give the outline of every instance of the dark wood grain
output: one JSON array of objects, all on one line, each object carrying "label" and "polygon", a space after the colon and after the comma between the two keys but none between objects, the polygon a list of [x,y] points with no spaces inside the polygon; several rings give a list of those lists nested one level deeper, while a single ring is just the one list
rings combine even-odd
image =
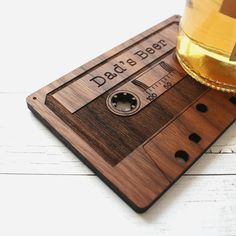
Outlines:
[{"label": "dark wood grain", "polygon": [[[212,90],[198,83],[185,73],[178,63],[175,57],[175,47],[179,16],[174,16],[82,66],[52,83],[29,96],[27,102],[30,109],[45,124],[90,168],[137,212],[144,212],[167,190],[236,119],[236,113],[235,96]],[[112,102],[115,95],[120,93],[126,96],[127,91],[133,95],[134,107],[128,112],[118,110]]]}]

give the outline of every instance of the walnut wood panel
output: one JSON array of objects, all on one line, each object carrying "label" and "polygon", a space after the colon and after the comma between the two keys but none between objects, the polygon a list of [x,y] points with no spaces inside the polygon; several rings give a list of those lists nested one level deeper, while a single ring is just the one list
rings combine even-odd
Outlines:
[{"label": "walnut wood panel", "polygon": [[35,115],[87,165],[123,199],[137,212],[144,212],[169,188],[234,121],[236,117],[236,97],[232,94],[225,94],[210,89],[198,83],[185,73],[176,60],[174,49],[179,20],[179,16],[174,16],[82,66],[34,93],[27,98],[28,106]]},{"label": "walnut wood panel", "polygon": [[[206,91],[206,87],[196,82],[188,76],[185,79],[181,81],[168,93],[166,93],[148,106],[140,112],[133,116],[129,116],[125,118],[110,112],[106,105],[106,98],[110,92],[104,94],[95,101],[73,114],[67,111],[63,106],[55,105],[53,98],[47,100],[47,105],[69,126],[79,135],[110,164],[114,166],[117,164],[166,124],[172,120],[188,105]],[[181,90],[189,90],[191,93],[186,94]],[[150,125],[146,125],[151,121],[154,121],[156,120],[159,122],[154,122]]]}]

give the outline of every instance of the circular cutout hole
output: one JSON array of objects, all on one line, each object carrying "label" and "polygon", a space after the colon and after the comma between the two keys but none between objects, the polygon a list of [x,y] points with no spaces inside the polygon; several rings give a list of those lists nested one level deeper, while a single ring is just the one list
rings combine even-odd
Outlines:
[{"label": "circular cutout hole", "polygon": [[204,113],[208,111],[208,107],[204,104],[200,103],[196,105],[196,109],[200,112]]},{"label": "circular cutout hole", "polygon": [[37,97],[33,97],[33,100],[37,100]]},{"label": "circular cutout hole", "polygon": [[116,93],[111,99],[112,106],[117,110],[121,112],[130,112],[137,108],[138,102],[135,96],[130,93],[126,92],[119,92],[121,93]]},{"label": "circular cutout hole", "polygon": [[229,99],[231,103],[236,105],[236,97],[234,96],[233,96]]},{"label": "circular cutout hole", "polygon": [[180,150],[175,153],[175,157],[176,161],[182,164],[187,162],[189,160],[189,156],[188,153],[182,150]]},{"label": "circular cutout hole", "polygon": [[192,142],[199,143],[201,141],[201,137],[197,134],[195,133],[193,133],[189,135],[189,140],[194,141]]}]

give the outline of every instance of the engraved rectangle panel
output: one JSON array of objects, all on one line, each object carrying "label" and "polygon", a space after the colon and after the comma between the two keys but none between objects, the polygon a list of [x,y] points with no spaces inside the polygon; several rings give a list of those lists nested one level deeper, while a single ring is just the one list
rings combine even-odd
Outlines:
[{"label": "engraved rectangle panel", "polygon": [[[144,145],[144,149],[148,155],[156,164],[169,180],[173,181],[179,177],[190,166],[195,162],[200,155],[209,145],[213,143],[223,130],[224,130],[235,120],[236,112],[235,105],[230,100],[230,95],[227,96],[221,92],[213,90],[210,90],[203,96],[161,132],[152,138],[148,143]],[[177,161],[176,157],[180,159],[181,163]],[[207,129],[203,128],[207,126]]]},{"label": "engraved rectangle panel", "polygon": [[112,113],[106,106],[106,99],[109,93],[109,91],[105,93],[95,100],[72,114],[68,111],[65,113],[64,109],[57,106],[55,107],[53,102],[47,104],[57,115],[79,135],[105,160],[110,164],[114,166],[121,161],[160,129],[173,119],[196,99],[204,93],[208,88],[202,85],[189,77],[186,77],[156,100],[151,103],[136,114],[128,117],[122,117]]}]

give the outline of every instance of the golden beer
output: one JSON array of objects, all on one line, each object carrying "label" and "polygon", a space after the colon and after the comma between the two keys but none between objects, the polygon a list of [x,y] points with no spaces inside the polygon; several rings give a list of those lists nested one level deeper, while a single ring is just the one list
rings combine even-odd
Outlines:
[{"label": "golden beer", "polygon": [[181,65],[193,78],[206,85],[219,90],[236,93],[236,0],[188,0],[187,3],[184,15],[181,20],[177,46],[177,56]]}]

